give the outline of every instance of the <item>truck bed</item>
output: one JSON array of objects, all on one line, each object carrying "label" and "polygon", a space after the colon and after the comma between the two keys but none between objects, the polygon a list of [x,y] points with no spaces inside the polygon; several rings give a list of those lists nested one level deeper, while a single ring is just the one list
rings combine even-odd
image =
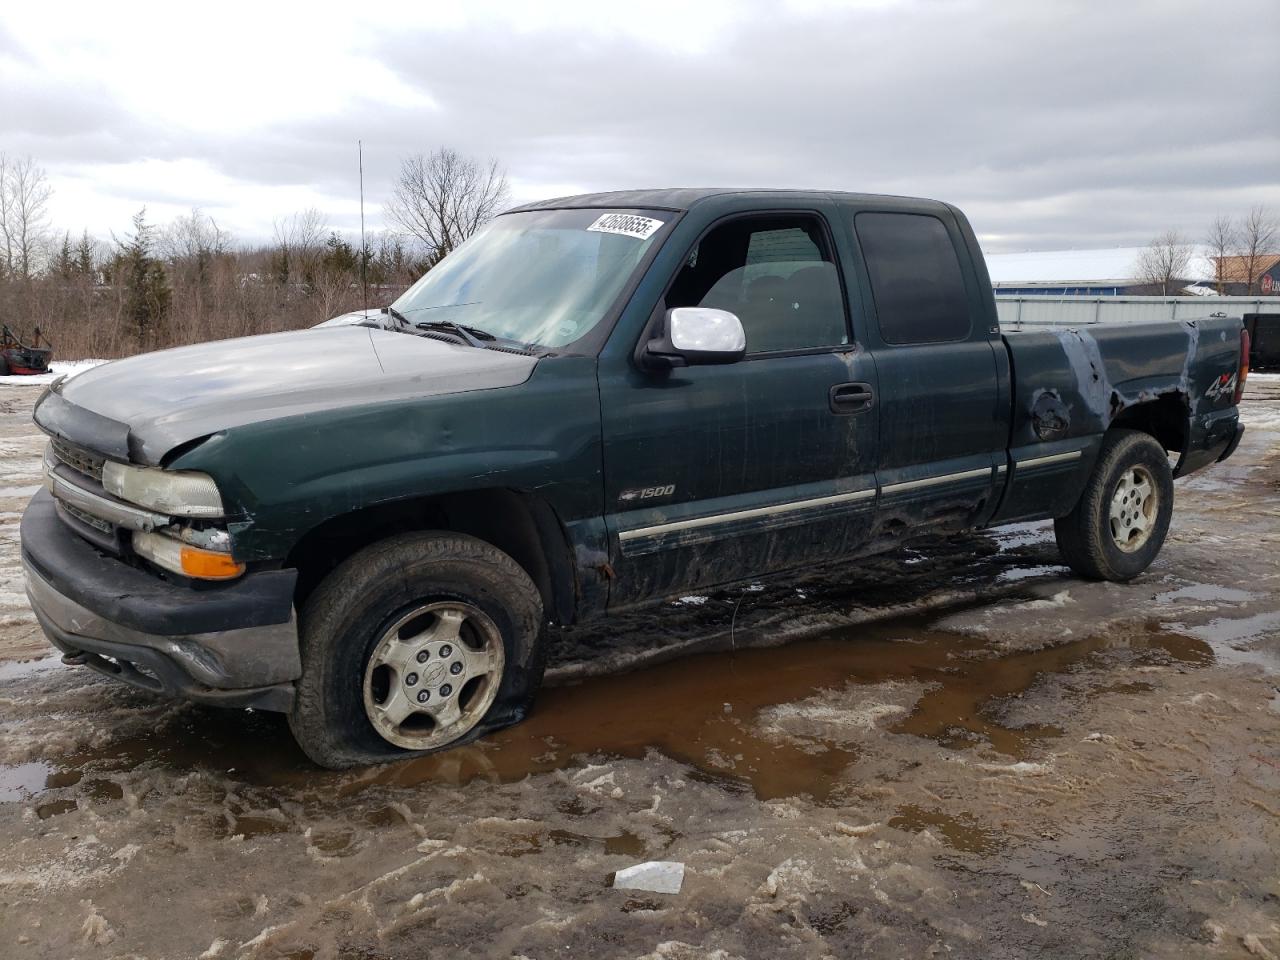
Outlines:
[{"label": "truck bed", "polygon": [[[1183,476],[1218,460],[1236,440],[1237,417],[1233,402],[1239,358],[1241,321],[1237,318],[1206,317],[1194,320],[1092,325],[1006,333],[1002,338],[1010,362],[1010,481],[994,522],[1010,522],[1040,510],[1057,485],[1066,497],[1079,491],[1078,478],[1091,470],[1102,435],[1113,425],[1147,429],[1178,457],[1174,476]],[[1059,469],[1020,470],[1018,465],[1062,455]]]}]

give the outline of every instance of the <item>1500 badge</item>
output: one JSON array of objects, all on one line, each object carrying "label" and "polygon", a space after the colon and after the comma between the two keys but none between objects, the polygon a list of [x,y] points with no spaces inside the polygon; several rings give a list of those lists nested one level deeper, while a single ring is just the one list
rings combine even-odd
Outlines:
[{"label": "1500 badge", "polygon": [[623,490],[619,495],[619,501],[624,502],[640,501],[668,497],[674,494],[675,484]]}]

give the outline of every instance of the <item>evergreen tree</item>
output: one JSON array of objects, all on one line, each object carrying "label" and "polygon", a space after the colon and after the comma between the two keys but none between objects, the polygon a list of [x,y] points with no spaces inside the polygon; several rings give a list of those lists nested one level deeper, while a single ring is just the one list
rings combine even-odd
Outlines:
[{"label": "evergreen tree", "polygon": [[75,256],[75,266],[76,272],[84,276],[92,276],[94,272],[95,260],[95,244],[85,229],[76,247]]},{"label": "evergreen tree", "polygon": [[287,287],[290,279],[290,256],[287,248],[281,247],[271,251],[268,270],[273,282],[282,287]]},{"label": "evergreen tree", "polygon": [[357,255],[351,244],[334,231],[330,235],[325,244],[326,249],[322,257],[322,268],[332,276],[341,276],[358,277],[359,271],[359,263]]},{"label": "evergreen tree", "polygon": [[69,237],[69,232],[64,232],[64,237],[56,259],[55,269],[59,277],[63,280],[70,280],[75,273],[75,261]]},{"label": "evergreen tree", "polygon": [[393,235],[382,239],[377,255],[370,267],[370,283],[385,284],[398,282],[413,271],[413,265],[401,239]]},{"label": "evergreen tree", "polygon": [[118,246],[116,280],[123,285],[125,294],[125,314],[142,349],[150,349],[156,342],[170,305],[172,293],[163,265],[154,255],[155,241],[154,228],[145,222],[145,206],[133,218],[133,234],[122,241],[117,239]]}]

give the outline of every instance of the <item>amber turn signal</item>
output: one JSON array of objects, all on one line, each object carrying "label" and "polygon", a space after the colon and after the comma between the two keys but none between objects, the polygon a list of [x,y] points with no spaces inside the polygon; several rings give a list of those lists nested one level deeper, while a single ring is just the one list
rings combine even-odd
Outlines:
[{"label": "amber turn signal", "polygon": [[244,564],[234,561],[229,554],[204,550],[184,544],[181,549],[181,565],[183,573],[194,578],[218,580],[235,578],[243,574],[246,568]]},{"label": "amber turn signal", "polygon": [[229,552],[209,550],[183,543],[175,538],[160,533],[138,531],[133,534],[133,549],[141,556],[165,569],[194,579],[215,580],[227,580],[237,578],[245,572],[246,566],[233,560]]}]

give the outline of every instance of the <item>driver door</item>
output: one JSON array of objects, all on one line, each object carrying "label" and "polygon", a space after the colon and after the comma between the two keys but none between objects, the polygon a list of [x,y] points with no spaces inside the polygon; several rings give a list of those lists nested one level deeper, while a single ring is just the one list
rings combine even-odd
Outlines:
[{"label": "driver door", "polygon": [[824,211],[763,212],[723,220],[711,226],[691,249],[658,308],[700,306],[732,311],[742,320],[748,355],[734,364],[647,371],[631,360],[600,371],[606,506],[613,574],[610,609],[820,560],[854,550],[868,538],[875,505],[876,416],[871,411],[876,372],[868,354],[851,343],[845,293]]}]

